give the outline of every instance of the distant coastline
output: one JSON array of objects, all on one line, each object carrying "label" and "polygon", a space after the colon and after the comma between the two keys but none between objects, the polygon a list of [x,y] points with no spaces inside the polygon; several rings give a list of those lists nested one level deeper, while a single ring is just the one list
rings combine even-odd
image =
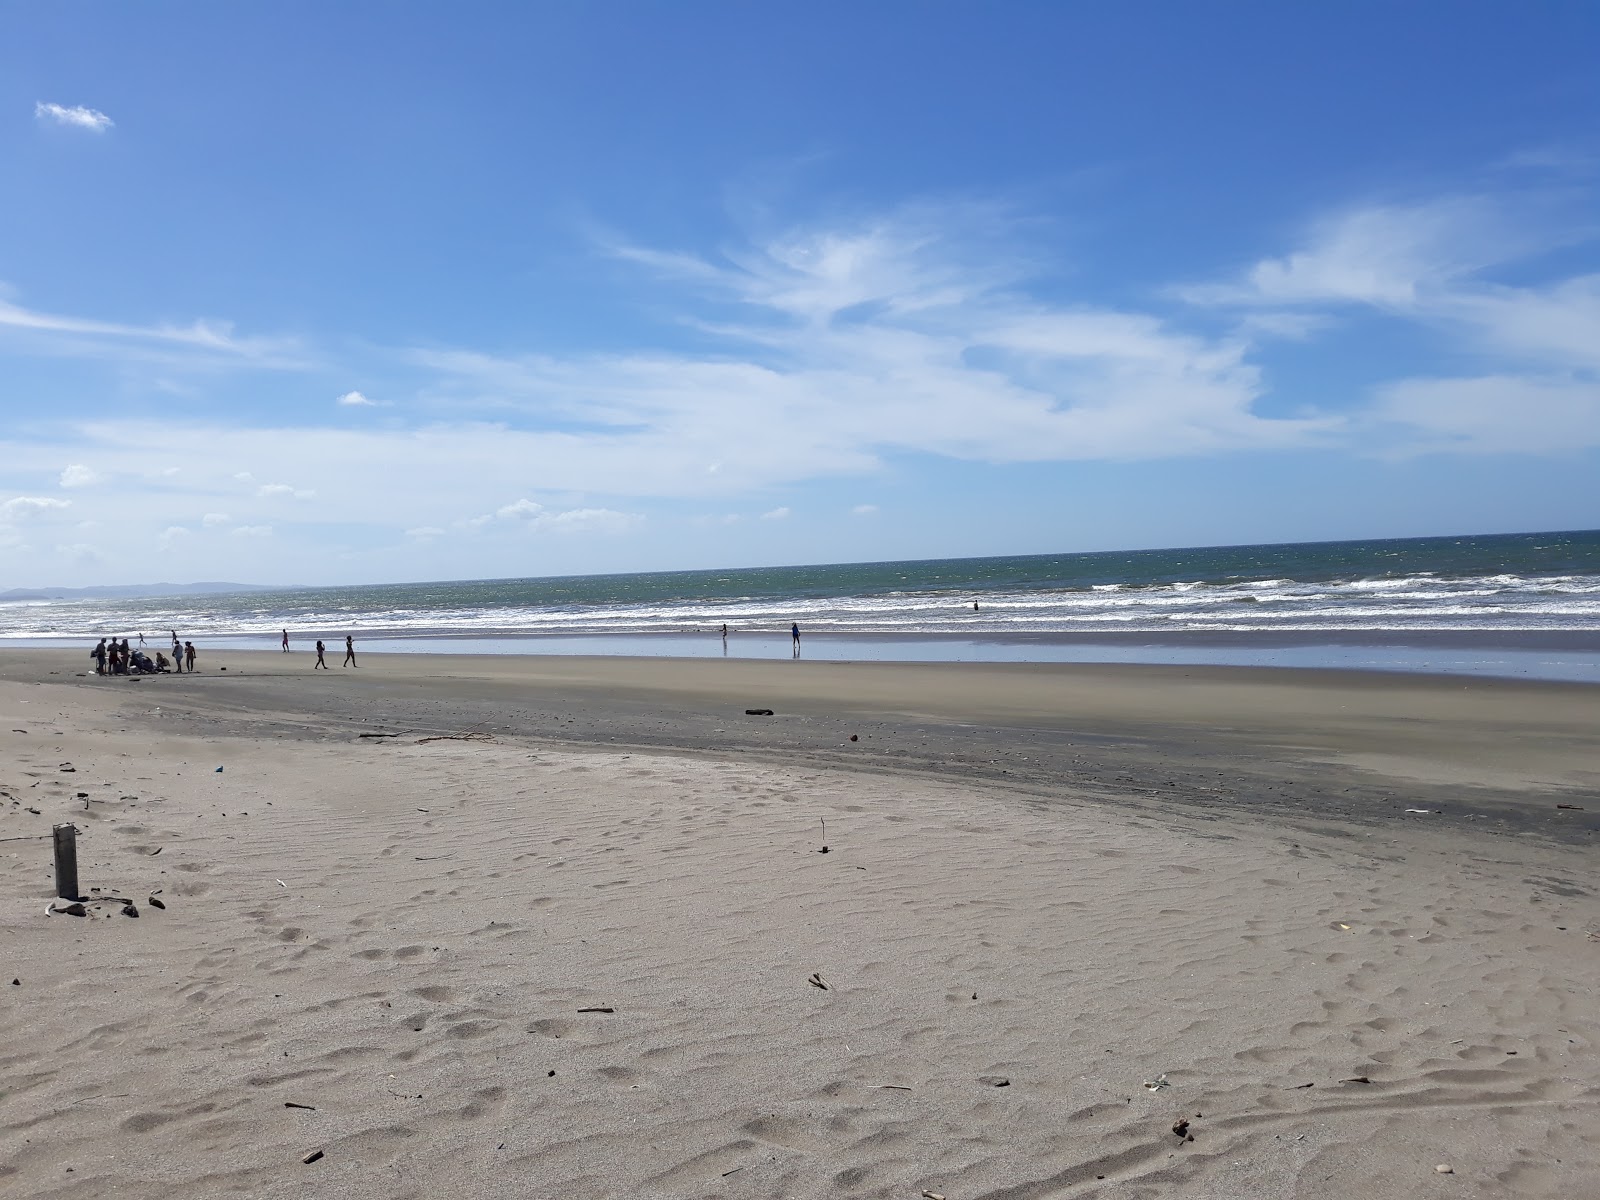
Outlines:
[{"label": "distant coastline", "polygon": [[185,584],[165,583],[122,585],[104,585],[73,588],[66,587],[14,588],[0,593],[0,603],[11,602],[64,600],[107,598],[126,599],[158,598],[162,597],[283,591],[282,585],[260,585],[229,582],[196,582]]}]

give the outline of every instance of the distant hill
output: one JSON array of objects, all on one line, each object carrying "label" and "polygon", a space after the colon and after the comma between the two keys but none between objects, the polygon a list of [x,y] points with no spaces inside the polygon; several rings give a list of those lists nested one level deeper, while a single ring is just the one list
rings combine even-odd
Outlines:
[{"label": "distant hill", "polygon": [[0,593],[0,602],[11,601],[104,598],[136,598],[287,590],[278,586],[220,582],[197,582],[185,584],[161,583],[137,585],[109,585],[78,588],[58,588],[12,589]]}]

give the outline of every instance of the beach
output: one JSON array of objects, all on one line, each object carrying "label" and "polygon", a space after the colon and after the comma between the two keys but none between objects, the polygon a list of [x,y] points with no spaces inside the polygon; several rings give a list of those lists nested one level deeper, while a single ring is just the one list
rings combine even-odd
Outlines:
[{"label": "beach", "polygon": [[[1600,805],[1600,687],[1489,678],[1211,667],[361,654],[359,667],[312,674],[308,653],[203,651],[199,675],[134,679],[86,675],[81,650],[0,653],[0,839],[0,867],[5,1085],[0,1097],[0,1187],[17,1196],[944,1197],[950,1200],[1063,1197],[1587,1196],[1599,1175],[1600,907],[1591,888]],[[53,917],[49,830],[76,823],[83,890],[132,900]]]}]

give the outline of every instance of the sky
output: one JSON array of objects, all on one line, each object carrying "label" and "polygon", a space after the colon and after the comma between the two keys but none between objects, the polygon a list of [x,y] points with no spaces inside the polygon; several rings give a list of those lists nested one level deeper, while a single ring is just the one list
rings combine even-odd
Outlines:
[{"label": "sky", "polygon": [[1600,527],[1600,5],[1572,2],[1259,3],[721,3],[64,3],[0,6],[0,588],[198,580],[332,584]]}]

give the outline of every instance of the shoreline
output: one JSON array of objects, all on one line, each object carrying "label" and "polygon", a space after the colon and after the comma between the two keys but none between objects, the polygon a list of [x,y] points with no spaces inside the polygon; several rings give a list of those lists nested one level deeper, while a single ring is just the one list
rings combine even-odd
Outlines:
[{"label": "shoreline", "polygon": [[[1532,679],[1600,684],[1600,631],[1509,631],[1493,636],[1455,631],[1393,632],[1382,637],[1345,630],[1324,636],[1200,631],[1193,633],[1094,635],[1050,634],[1014,635],[805,633],[801,655],[811,660],[864,662],[1122,664],[1336,670]],[[690,632],[506,635],[486,636],[477,632],[359,633],[357,646],[367,653],[533,657],[591,656],[777,660],[792,656],[788,632],[760,633],[737,629],[724,644],[713,629]],[[268,651],[277,649],[277,634],[200,635],[195,635],[209,651]],[[96,638],[0,638],[0,652],[76,648],[92,645]],[[345,633],[292,633],[294,650],[303,652],[320,635],[334,654]]]}]

